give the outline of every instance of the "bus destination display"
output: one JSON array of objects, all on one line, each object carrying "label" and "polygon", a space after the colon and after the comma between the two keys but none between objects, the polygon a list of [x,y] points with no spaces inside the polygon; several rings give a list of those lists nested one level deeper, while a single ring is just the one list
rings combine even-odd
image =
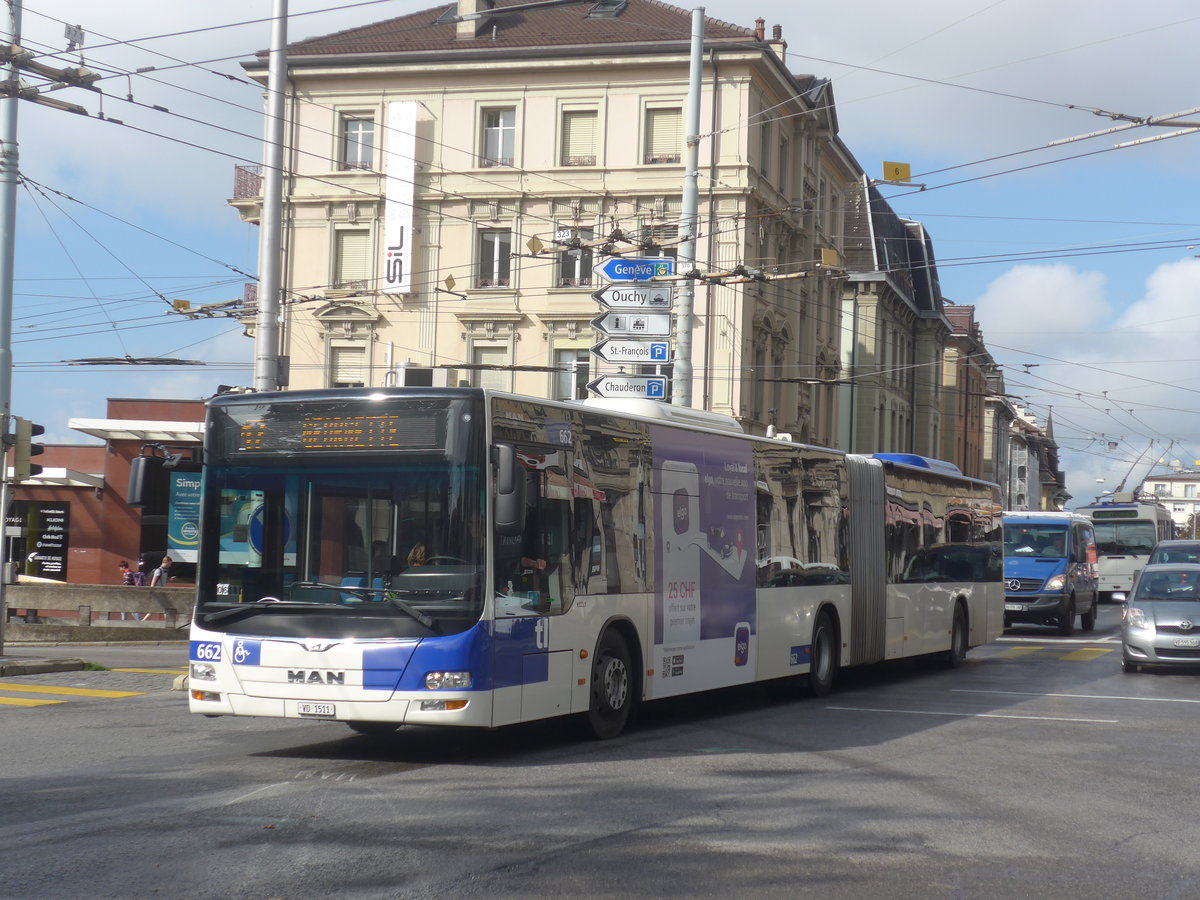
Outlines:
[{"label": "bus destination display", "polygon": [[236,447],[238,453],[275,452],[379,451],[423,449],[437,446],[437,423],[440,416],[425,413],[416,415],[306,415],[291,419],[268,417],[247,420],[240,425]]}]

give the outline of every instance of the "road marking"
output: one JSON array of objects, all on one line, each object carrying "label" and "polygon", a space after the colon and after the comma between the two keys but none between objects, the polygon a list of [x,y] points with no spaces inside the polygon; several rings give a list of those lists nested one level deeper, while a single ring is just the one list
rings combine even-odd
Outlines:
[{"label": "road marking", "polygon": [[1040,647],[1016,647],[1007,649],[995,655],[998,658],[1015,658],[1039,652],[1044,648]]},{"label": "road marking", "polygon": [[994,640],[999,643],[1035,643],[1040,642],[1051,646],[1069,644],[1098,644],[1119,643],[1121,638],[1117,635],[1112,635],[1100,637],[1071,638],[1057,637],[1013,636],[1002,635]]},{"label": "road marking", "polygon": [[1116,648],[1081,648],[1070,653],[1064,655],[1059,658],[1063,660],[1082,661],[1089,661],[1114,652]]},{"label": "road marking", "polygon": [[41,685],[0,682],[0,689],[22,693],[51,694],[61,694],[71,696],[117,699],[141,695],[143,692],[110,691],[104,690]]},{"label": "road marking", "polygon": [[1118,695],[1096,695],[1057,693],[1047,693],[991,690],[959,689],[951,689],[957,693],[994,694],[1033,697],[1052,697],[1072,699],[1105,700],[1123,700],[1148,702],[1169,703],[1200,704],[1200,699],[1142,697]]},{"label": "road marking", "polygon": [[0,705],[5,705],[27,707],[32,707],[46,705],[60,704],[66,702],[62,700],[37,700],[30,698],[8,698],[0,697]]},{"label": "road marking", "polygon": [[826,709],[834,710],[874,712],[961,718],[982,718],[1015,719],[1043,721],[1055,721],[1094,724],[1119,724],[1119,720],[1045,716],[1020,715],[989,713],[971,713],[948,711],[930,711],[859,707],[827,706]]}]

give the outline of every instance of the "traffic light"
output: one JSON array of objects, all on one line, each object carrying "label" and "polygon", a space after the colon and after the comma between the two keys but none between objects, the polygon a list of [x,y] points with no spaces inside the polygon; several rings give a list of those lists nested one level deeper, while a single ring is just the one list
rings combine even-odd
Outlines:
[{"label": "traffic light", "polygon": [[20,417],[15,417],[15,432],[13,478],[14,482],[24,481],[43,472],[43,466],[31,463],[31,458],[44,452],[43,444],[32,442],[32,437],[42,435],[45,431],[45,427]]}]

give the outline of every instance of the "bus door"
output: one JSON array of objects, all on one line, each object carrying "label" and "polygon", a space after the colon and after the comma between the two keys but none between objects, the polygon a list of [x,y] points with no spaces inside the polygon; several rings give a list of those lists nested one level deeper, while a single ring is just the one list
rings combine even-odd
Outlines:
[{"label": "bus door", "polygon": [[507,535],[493,529],[494,593],[494,725],[525,721],[570,712],[577,649],[575,638],[562,618],[574,601],[578,560],[574,551],[576,527],[573,453],[566,449],[527,444],[515,446],[515,475],[523,484],[524,510],[519,532]]}]

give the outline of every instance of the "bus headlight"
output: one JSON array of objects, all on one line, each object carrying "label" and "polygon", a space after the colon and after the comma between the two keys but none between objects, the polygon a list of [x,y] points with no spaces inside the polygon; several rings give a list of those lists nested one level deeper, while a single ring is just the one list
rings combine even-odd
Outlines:
[{"label": "bus headlight", "polygon": [[473,681],[470,671],[450,671],[444,672],[436,671],[427,673],[425,680],[425,688],[429,690],[462,689],[468,689],[472,687]]},{"label": "bus headlight", "polygon": [[1066,576],[1063,574],[1059,574],[1052,577],[1046,581],[1044,589],[1049,592],[1060,592],[1064,589],[1066,582]]},{"label": "bus headlight", "polygon": [[213,681],[217,680],[216,670],[214,666],[208,663],[200,663],[192,662],[190,670],[190,677],[192,680],[205,681]]}]

